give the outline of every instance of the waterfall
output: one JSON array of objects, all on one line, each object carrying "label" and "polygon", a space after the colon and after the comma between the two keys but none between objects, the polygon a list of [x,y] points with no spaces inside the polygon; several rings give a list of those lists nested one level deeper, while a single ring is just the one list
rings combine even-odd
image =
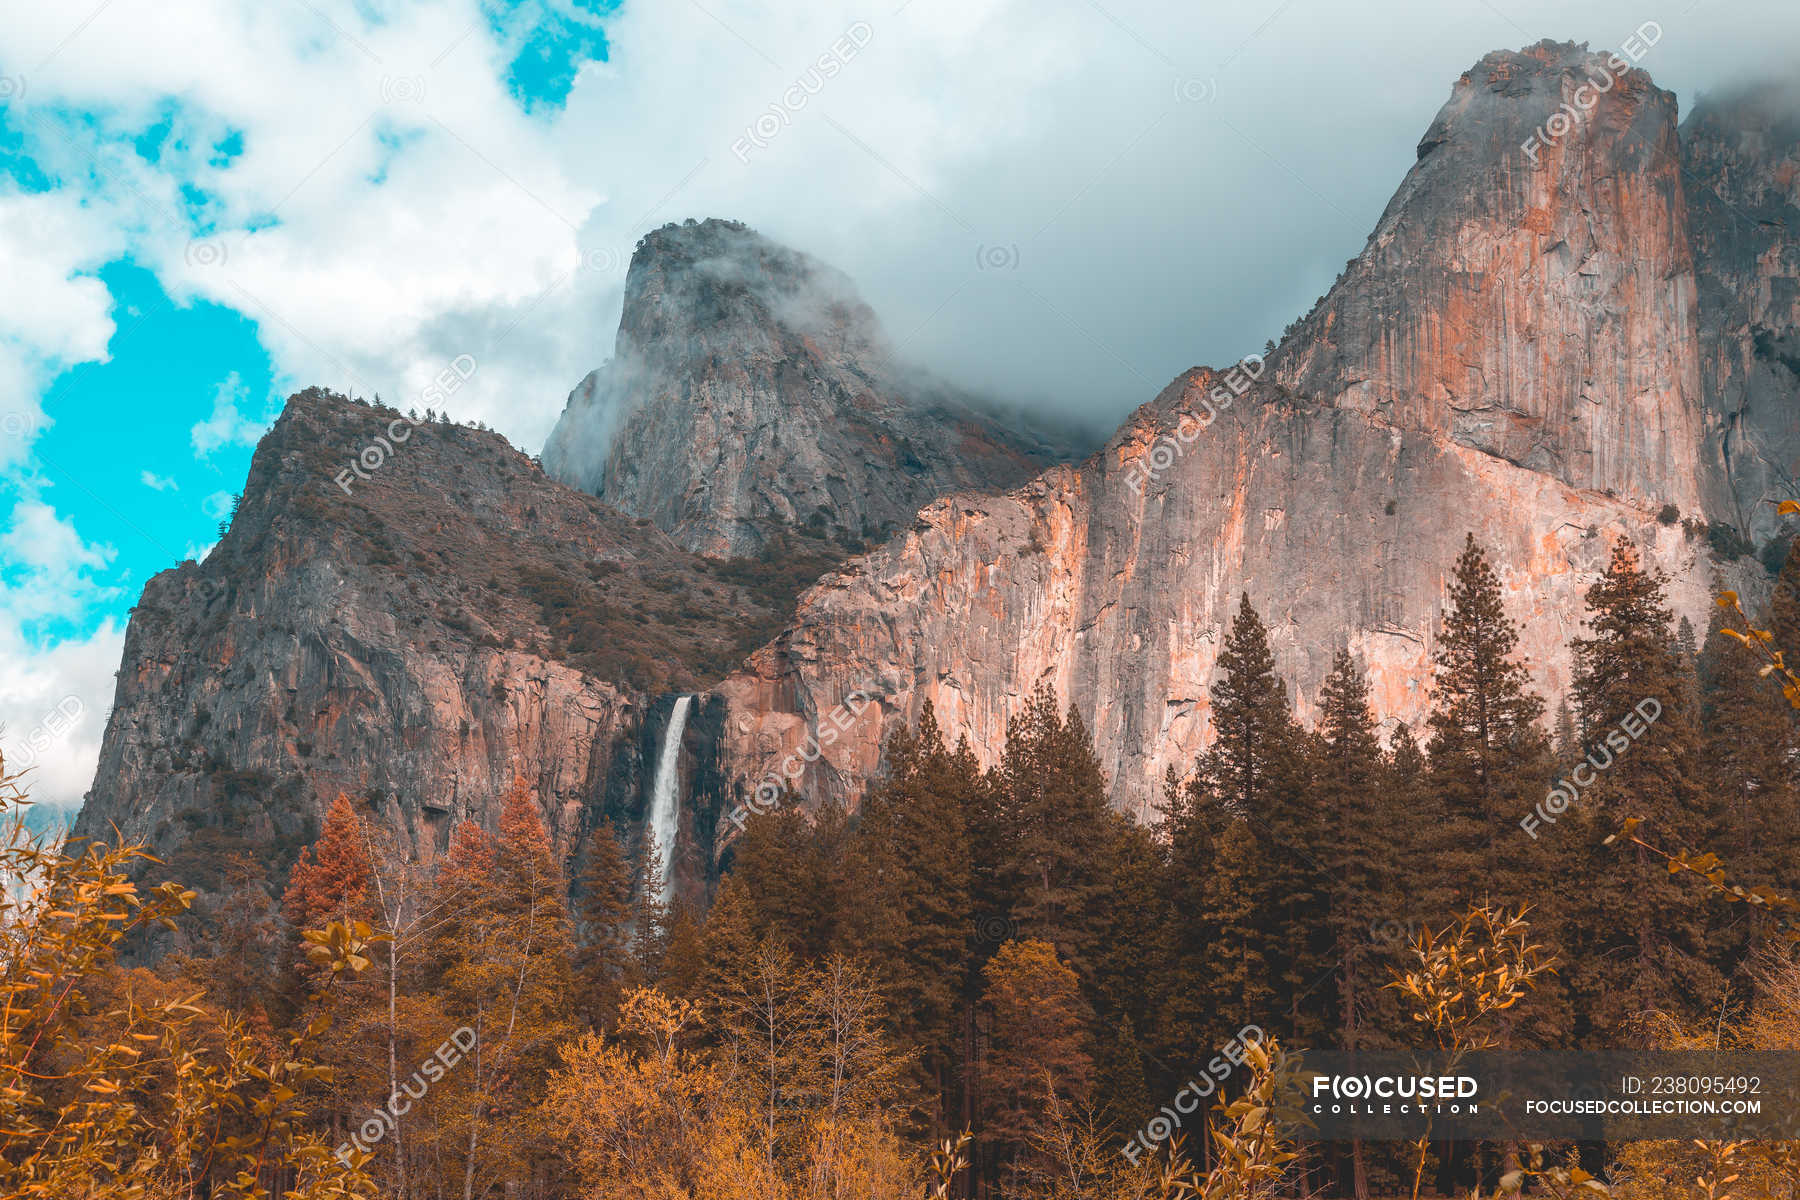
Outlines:
[{"label": "waterfall", "polygon": [[680,695],[675,701],[664,733],[653,784],[650,824],[652,833],[651,853],[658,855],[663,889],[657,899],[665,902],[673,883],[671,876],[680,809],[679,761],[682,738],[693,695]]}]

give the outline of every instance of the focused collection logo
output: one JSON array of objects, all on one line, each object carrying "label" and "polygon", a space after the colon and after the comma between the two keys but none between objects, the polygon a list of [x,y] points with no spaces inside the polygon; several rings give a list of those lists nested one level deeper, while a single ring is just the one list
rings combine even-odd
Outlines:
[{"label": "focused collection logo", "polygon": [[1479,1112],[1477,1078],[1467,1075],[1387,1075],[1321,1074],[1313,1078],[1309,1108],[1313,1115],[1466,1115]]}]

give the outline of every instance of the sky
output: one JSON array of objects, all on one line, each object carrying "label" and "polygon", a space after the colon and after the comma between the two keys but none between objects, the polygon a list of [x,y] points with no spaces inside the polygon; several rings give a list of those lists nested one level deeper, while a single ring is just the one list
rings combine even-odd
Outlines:
[{"label": "sky", "polygon": [[1307,0],[599,0],[0,0],[0,724],[9,769],[30,763],[37,800],[68,808],[90,785],[132,605],[152,574],[207,552],[243,481],[254,445],[289,393],[314,383],[408,407],[451,361],[475,364],[447,407],[537,452],[575,382],[610,355],[627,262],[639,237],[669,220],[733,217],[841,267],[858,282],[904,357],[1000,398],[1108,428],[1189,365],[1229,362],[1281,335],[1360,249],[1455,78],[1487,52],[1553,37],[1613,50],[1648,20],[1664,32],[1640,64],[1682,101],[1759,77],[1792,77],[1800,60],[1800,5],[1773,0],[1372,0],[1355,6]]}]

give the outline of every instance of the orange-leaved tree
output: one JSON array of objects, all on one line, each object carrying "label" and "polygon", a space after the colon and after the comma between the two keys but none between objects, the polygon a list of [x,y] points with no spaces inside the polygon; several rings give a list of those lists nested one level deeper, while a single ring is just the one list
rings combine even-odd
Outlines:
[{"label": "orange-leaved tree", "polygon": [[986,1133],[997,1150],[1022,1168],[1054,1098],[1078,1104],[1087,1100],[1093,1074],[1077,977],[1047,941],[1028,939],[1005,942],[986,967],[984,1001],[991,1022],[989,1044],[981,1068],[986,1094]]},{"label": "orange-leaved tree", "polygon": [[[339,1162],[311,1126],[301,1092],[329,1074],[310,1060],[331,1020],[327,1009],[271,1054],[234,1018],[222,1018],[202,1007],[202,996],[142,995],[114,962],[121,941],[150,925],[171,928],[195,895],[170,882],[144,891],[133,877],[154,861],[141,845],[62,847],[28,831],[23,820],[24,795],[0,759],[0,806],[8,810],[0,828],[0,1195],[27,1200],[134,1200],[205,1195],[214,1200],[266,1200],[278,1186],[287,1200],[349,1200],[373,1195],[361,1171]],[[335,922],[306,934],[307,957],[320,968],[324,992],[368,966],[368,926]]]},{"label": "orange-leaved tree", "polygon": [[449,1024],[471,1030],[474,1039],[465,1061],[433,1087],[430,1100],[438,1131],[435,1157],[449,1166],[440,1186],[445,1192],[473,1200],[478,1179],[525,1181],[556,1169],[546,1153],[548,1131],[538,1119],[538,1106],[556,1046],[573,1032],[571,962],[573,947],[565,879],[527,783],[517,778],[503,800],[497,837],[466,821],[453,831],[450,853],[435,882],[432,902],[443,912],[431,945],[428,985]]}]

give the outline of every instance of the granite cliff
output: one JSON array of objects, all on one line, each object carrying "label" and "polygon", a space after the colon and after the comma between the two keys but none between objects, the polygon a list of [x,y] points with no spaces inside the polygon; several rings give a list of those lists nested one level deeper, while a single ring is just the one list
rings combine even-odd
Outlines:
[{"label": "granite cliff", "polygon": [[898,362],[875,316],[843,273],[733,222],[716,219],[662,227],[642,240],[631,262],[614,357],[577,386],[543,453],[550,476],[594,493],[627,514],[649,518],[691,551],[721,556],[757,554],[778,531],[794,528],[856,547],[909,522],[919,507],[949,490],[1010,487],[1077,453],[1073,433],[1003,420],[971,397]]},{"label": "granite cliff", "polygon": [[[1776,563],[1787,542],[1769,499],[1787,496],[1800,452],[1791,217],[1795,200],[1794,113],[1764,92],[1697,110],[1683,145],[1674,98],[1620,58],[1549,42],[1488,56],[1458,80],[1366,246],[1312,311],[1289,329],[1267,365],[1186,372],[1080,466],[1058,468],[1003,496],[948,496],[925,509],[914,527],[809,591],[795,623],[726,684],[728,757],[746,787],[803,745],[844,690],[873,681],[889,698],[889,723],[914,719],[928,699],[950,738],[966,734],[985,761],[997,754],[1007,719],[1037,684],[1051,683],[1088,721],[1121,806],[1147,815],[1167,768],[1184,774],[1208,739],[1215,654],[1241,592],[1261,611],[1300,715],[1310,715],[1334,650],[1346,645],[1369,671],[1376,710],[1389,723],[1423,717],[1448,571],[1467,531],[1493,554],[1537,684],[1554,702],[1569,686],[1567,646],[1612,539],[1631,537],[1670,578],[1676,608],[1703,629],[1715,577],[1754,596],[1766,577],[1751,550]],[[803,794],[855,796],[878,762],[881,722],[860,722],[805,765]]]},{"label": "granite cliff", "polygon": [[1707,509],[1763,545],[1780,526],[1771,500],[1800,497],[1800,317],[1800,87],[1768,85],[1703,100],[1681,126],[1681,147],[1697,273],[1699,312],[1699,366],[1704,393],[1706,449],[1713,471]]},{"label": "granite cliff", "polygon": [[[1576,47],[1543,42],[1524,51],[1492,53],[1461,77],[1419,144],[1418,157],[1361,252],[1324,299],[1285,337],[1276,364],[1276,378],[1310,401],[1368,414],[1384,424],[1430,434],[1549,475],[1572,487],[1693,513],[1699,509],[1700,408],[1695,283],[1677,138],[1675,98],[1642,73]],[[1606,83],[1589,110],[1564,102],[1592,80]]]},{"label": "granite cliff", "polygon": [[[241,866],[278,883],[338,792],[352,796],[426,865],[441,855],[457,820],[493,821],[507,786],[524,779],[558,845],[568,852],[603,813],[641,829],[646,775],[675,694],[700,690],[781,625],[798,581],[745,563],[726,569],[685,552],[649,523],[620,516],[590,496],[557,484],[496,434],[440,421],[414,424],[397,412],[314,390],[294,396],[258,449],[228,531],[201,563],[187,563],[153,577],[133,612],[97,775],[75,828],[77,836],[145,840],[173,874],[212,894]],[[693,856],[686,878],[703,881],[720,790],[710,784],[719,709],[701,703],[686,733]],[[825,560],[803,559],[800,569],[815,576]]]}]

